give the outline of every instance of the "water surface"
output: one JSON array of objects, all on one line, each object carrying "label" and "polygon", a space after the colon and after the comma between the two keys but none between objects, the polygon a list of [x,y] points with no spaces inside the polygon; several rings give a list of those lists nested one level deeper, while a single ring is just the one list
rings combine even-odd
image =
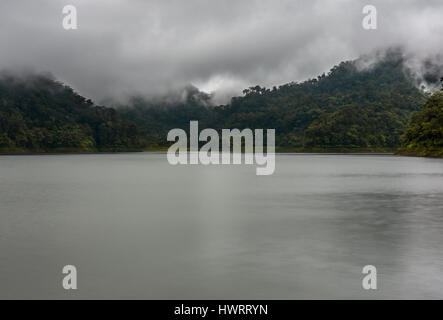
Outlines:
[{"label": "water surface", "polygon": [[[443,160],[376,155],[277,155],[275,175],[269,176],[255,176],[255,166],[170,166],[165,154],[136,153],[124,154],[0,156],[0,298],[64,299],[91,298],[206,299],[288,299],[395,298],[443,298]],[[62,288],[62,267],[70,263],[78,268],[78,291],[67,291]],[[378,291],[362,290],[362,266],[375,265],[378,271]]]}]

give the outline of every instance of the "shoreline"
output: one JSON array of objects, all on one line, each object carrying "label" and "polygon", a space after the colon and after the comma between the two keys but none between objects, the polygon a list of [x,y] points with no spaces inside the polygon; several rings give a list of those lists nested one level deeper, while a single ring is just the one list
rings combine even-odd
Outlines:
[{"label": "shoreline", "polygon": [[[0,152],[0,156],[22,156],[45,155],[81,155],[104,154],[121,154],[144,153],[167,153],[167,149],[156,149],[158,150],[150,149],[152,150],[128,151],[85,151],[81,152],[75,151],[70,152],[70,151],[31,152]],[[275,154],[280,154],[284,155],[295,154],[304,155],[315,154],[322,155],[320,154],[331,155],[395,155],[404,156],[393,151],[388,151],[384,152],[380,151],[350,151],[346,152],[332,151],[320,151],[316,150],[314,151],[276,151]]]},{"label": "shoreline", "polygon": [[[388,150],[390,149],[380,150],[356,149],[355,150],[349,149],[315,149],[305,150],[285,148],[276,148],[275,154],[285,155],[286,154],[308,155],[313,154],[322,155],[320,154],[331,155],[391,155],[407,157],[414,157],[443,159],[443,155],[430,152],[406,152],[403,150]],[[117,154],[140,153],[167,153],[168,149],[167,147],[163,147],[159,148],[134,149],[122,150],[115,150],[117,151],[107,150],[100,151],[98,150],[93,150],[89,151],[85,150],[62,150],[40,151],[31,151],[17,150],[0,152],[0,156],[14,156],[18,155],[23,156],[50,155],[81,155],[104,154]]]}]

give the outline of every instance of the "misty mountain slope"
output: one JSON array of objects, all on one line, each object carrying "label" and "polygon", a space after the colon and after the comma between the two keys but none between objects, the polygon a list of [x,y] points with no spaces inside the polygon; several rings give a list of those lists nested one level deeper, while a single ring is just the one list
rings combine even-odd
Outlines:
[{"label": "misty mountain slope", "polygon": [[0,152],[29,151],[113,151],[134,150],[143,147],[160,148],[171,144],[165,140],[169,130],[175,128],[188,129],[190,120],[198,120],[200,129],[208,127],[220,130],[224,128],[276,128],[277,150],[321,151],[394,150],[401,146],[400,138],[405,131],[411,114],[419,109],[425,100],[425,95],[414,86],[406,74],[401,56],[393,55],[368,69],[360,70],[357,61],[342,62],[327,74],[299,83],[291,83],[270,89],[257,86],[244,90],[244,96],[232,98],[228,105],[211,106],[211,96],[190,85],[176,94],[161,99],[147,100],[139,97],[132,99],[131,104],[116,110],[95,105],[66,86],[47,76],[40,75],[16,76],[4,74],[0,77]]},{"label": "misty mountain slope", "polygon": [[48,76],[40,75],[14,76],[10,74],[3,74],[0,78],[0,152],[34,152],[57,151],[110,151],[134,149],[139,147],[138,133],[135,125],[127,120],[121,118],[114,109],[96,106],[90,101],[75,93],[72,89],[57,82]]},{"label": "misty mountain slope", "polygon": [[343,62],[334,68],[326,75],[300,83],[288,84],[271,90],[256,88],[246,91],[245,97],[234,99],[231,104],[225,108],[225,122],[230,126],[243,126],[246,119],[252,119],[252,126],[266,128],[275,127],[277,132],[277,145],[284,147],[306,149],[370,149],[397,148],[400,144],[400,136],[404,131],[411,113],[419,108],[423,101],[423,94],[412,85],[405,75],[401,59],[391,59],[380,63],[369,70],[359,71],[355,62]]},{"label": "misty mountain slope", "polygon": [[421,156],[426,156],[443,157],[443,92],[438,92],[431,96],[427,101],[421,111],[414,113],[407,129],[403,137],[403,146],[400,151],[401,154]]},{"label": "misty mountain slope", "polygon": [[190,120],[200,120],[200,128],[209,127],[218,129],[227,128],[276,128],[276,143],[281,149],[302,150],[352,150],[356,149],[377,150],[391,150],[400,147],[400,137],[405,131],[410,115],[420,107],[424,101],[424,94],[413,85],[406,74],[401,56],[394,54],[368,69],[359,71],[358,61],[343,62],[332,68],[328,74],[299,83],[291,83],[270,89],[257,86],[244,90],[244,97],[234,97],[228,105],[209,108],[199,100],[187,101],[171,107],[153,106],[147,107],[138,105],[131,111],[125,110],[126,115],[140,126],[146,140],[155,145],[167,145],[166,136],[168,130],[176,127],[187,129]]},{"label": "misty mountain slope", "polygon": [[172,93],[171,95],[152,100],[147,100],[141,97],[134,97],[129,106],[119,106],[117,109],[121,115],[129,119],[138,126],[141,138],[146,146],[155,147],[163,147],[167,145],[166,137],[169,130],[173,128],[189,128],[189,120],[199,120],[202,127],[214,124],[217,120],[211,106],[211,96],[203,92],[192,86],[187,86],[180,91]]}]

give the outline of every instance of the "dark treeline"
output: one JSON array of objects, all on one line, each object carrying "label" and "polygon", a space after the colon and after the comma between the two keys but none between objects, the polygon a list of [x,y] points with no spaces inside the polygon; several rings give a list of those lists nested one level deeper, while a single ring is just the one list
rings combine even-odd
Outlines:
[{"label": "dark treeline", "polygon": [[145,99],[141,97],[133,98],[129,106],[119,106],[118,109],[121,115],[135,123],[139,130],[141,139],[146,147],[153,149],[164,148],[172,144],[167,141],[167,133],[174,128],[181,128],[188,131],[190,120],[199,120],[199,127],[209,127],[217,122],[215,113],[210,101],[211,96],[198,90],[198,89],[192,86],[187,86],[180,94],[170,97],[154,101]]},{"label": "dark treeline", "polygon": [[131,107],[122,109],[122,113],[137,124],[145,142],[154,148],[167,145],[166,136],[169,130],[176,127],[185,129],[189,127],[189,120],[199,120],[200,127],[223,128],[276,128],[276,143],[279,150],[318,151],[346,151],[361,150],[374,151],[393,150],[401,146],[400,136],[404,133],[412,112],[419,110],[425,99],[424,94],[414,86],[405,74],[402,58],[395,55],[365,71],[359,71],[355,62],[344,62],[335,67],[326,75],[300,83],[292,83],[270,89],[257,86],[246,89],[243,96],[233,98],[229,104],[210,108],[206,107],[207,101],[200,96],[197,91],[191,92],[184,101],[174,104],[168,103],[158,104],[154,107],[141,99]]},{"label": "dark treeline", "polygon": [[[441,94],[431,96],[420,113],[427,96],[413,85],[406,73],[401,56],[392,55],[370,68],[360,71],[355,61],[343,62],[331,69],[329,73],[300,83],[291,83],[272,88],[252,87],[244,90],[242,97],[233,97],[228,105],[210,106],[211,96],[193,87],[187,87],[179,99],[150,101],[140,98],[133,98],[129,106],[116,109],[97,106],[76,93],[70,88],[46,76],[38,75],[20,77],[3,74],[0,78],[0,152],[92,151],[122,151],[164,148],[171,144],[166,139],[168,131],[173,128],[189,129],[189,120],[198,120],[200,129],[208,127],[216,129],[275,128],[277,150],[315,151],[392,151],[400,148],[403,141],[409,154],[416,150],[422,154],[431,147],[440,151],[432,151],[433,155],[441,152],[442,131]],[[411,124],[406,132],[412,114]]]},{"label": "dark treeline", "polygon": [[[424,156],[443,157],[443,92],[437,92],[427,100],[422,110],[413,114],[406,132],[403,137],[403,146],[400,151],[400,153],[410,155]],[[442,84],[443,82],[443,78],[441,78]]]},{"label": "dark treeline", "polygon": [[114,109],[96,106],[90,101],[75,93],[71,88],[67,87],[47,76],[39,75],[16,76],[3,74],[0,79],[0,152],[37,152],[60,151],[111,151],[134,150],[141,148],[138,130],[135,124],[121,117]]}]

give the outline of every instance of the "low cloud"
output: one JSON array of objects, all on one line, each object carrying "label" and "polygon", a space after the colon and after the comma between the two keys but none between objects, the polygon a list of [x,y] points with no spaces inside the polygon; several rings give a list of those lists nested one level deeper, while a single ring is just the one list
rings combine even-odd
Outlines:
[{"label": "low cloud", "polygon": [[[2,46],[0,57],[0,68],[32,68],[38,71],[51,72],[58,79],[72,86],[82,94],[99,102],[114,99],[121,101],[133,95],[156,96],[192,84],[205,91],[216,91],[214,98],[216,102],[222,102],[232,95],[240,93],[246,87],[257,84],[267,86],[277,85],[292,81],[300,81],[327,71],[342,60],[355,59],[361,55],[391,47],[401,47],[418,85],[426,84],[426,72],[433,68],[442,68],[443,4],[442,0],[383,0],[371,1],[378,11],[378,29],[365,31],[361,25],[363,17],[362,9],[368,1],[344,0],[278,0],[274,1],[256,0],[239,1],[231,0],[151,0],[147,1],[137,0],[71,0],[67,3],[51,0],[30,1],[20,0],[3,0],[0,4],[0,39]],[[62,7],[70,3],[78,9],[79,29],[67,31],[62,28]]]}]

